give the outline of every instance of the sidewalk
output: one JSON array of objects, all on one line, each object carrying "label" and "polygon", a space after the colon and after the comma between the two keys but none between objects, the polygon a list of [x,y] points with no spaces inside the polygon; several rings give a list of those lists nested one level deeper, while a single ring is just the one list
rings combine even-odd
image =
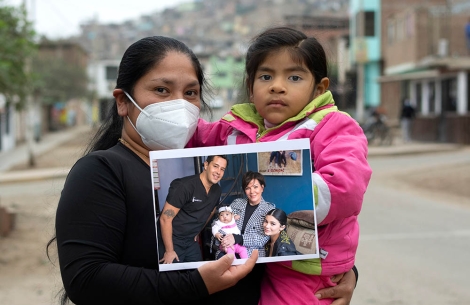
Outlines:
[{"label": "sidewalk", "polygon": [[390,146],[369,146],[369,158],[373,157],[392,156],[430,153],[452,151],[465,147],[464,145],[458,144],[445,143],[423,142],[416,142],[404,143],[399,139],[395,139],[394,144]]},{"label": "sidewalk", "polygon": [[[47,168],[10,171],[13,166],[26,163],[28,159],[28,148],[26,144],[22,144],[10,151],[0,153],[0,183],[7,183],[43,179],[64,177],[69,173],[69,168]],[[411,154],[418,154],[450,151],[459,149],[465,146],[457,144],[431,143],[414,142],[410,143],[403,143],[397,138],[393,145],[389,146],[369,146],[369,158],[388,156],[395,156]],[[39,143],[35,143],[35,151],[39,156],[72,139],[81,133],[91,131],[91,126],[78,126],[62,131],[50,133],[44,136]]]},{"label": "sidewalk", "polygon": [[[47,168],[12,171],[10,169],[19,164],[27,164],[29,156],[27,143],[22,143],[12,150],[4,152],[0,152],[0,183],[25,181],[59,177],[65,177],[68,173],[69,169],[65,168]],[[86,125],[72,127],[65,130],[45,134],[40,141],[34,143],[34,149],[36,156],[40,156],[65,143],[76,137],[77,135],[91,131],[91,127]]]}]

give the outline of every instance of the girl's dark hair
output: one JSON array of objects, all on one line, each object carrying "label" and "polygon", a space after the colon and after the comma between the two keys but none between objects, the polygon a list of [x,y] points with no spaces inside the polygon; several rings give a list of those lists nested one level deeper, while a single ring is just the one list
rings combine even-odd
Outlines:
[{"label": "girl's dark hair", "polygon": [[261,186],[265,187],[266,183],[265,182],[264,176],[260,173],[259,172],[247,171],[242,178],[242,189],[244,190],[253,179],[257,179]]},{"label": "girl's dark hair", "polygon": [[272,216],[277,219],[280,223],[281,226],[287,226],[287,217],[286,213],[283,210],[276,208],[267,212],[266,216],[268,215]]},{"label": "girl's dark hair", "polygon": [[[209,108],[205,102],[203,93],[207,87],[202,67],[198,59],[195,55],[184,43],[172,38],[161,36],[154,36],[141,39],[128,47],[123,56],[118,71],[118,77],[115,89],[121,89],[127,92],[132,96],[135,84],[142,77],[161,62],[169,52],[176,52],[186,54],[191,60],[201,87],[200,95],[203,108]],[[118,115],[116,102],[112,104],[105,119],[86,150],[85,154],[98,150],[108,149],[116,144],[121,135],[123,124],[123,118]]]},{"label": "girl's dark hair", "polygon": [[253,88],[255,74],[259,66],[266,58],[270,54],[283,50],[287,50],[295,62],[306,65],[315,78],[315,86],[322,78],[327,77],[328,73],[327,60],[325,52],[322,46],[316,38],[307,36],[298,30],[287,27],[273,27],[264,31],[252,39],[251,44],[247,52],[245,62],[245,71],[246,71],[244,83],[246,87],[245,92],[249,96]]}]

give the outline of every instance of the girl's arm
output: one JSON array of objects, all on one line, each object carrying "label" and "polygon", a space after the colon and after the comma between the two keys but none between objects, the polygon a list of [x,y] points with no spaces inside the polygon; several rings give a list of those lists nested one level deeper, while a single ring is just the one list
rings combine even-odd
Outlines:
[{"label": "girl's arm", "polygon": [[359,124],[347,115],[340,112],[335,112],[327,115],[314,130],[311,140],[311,147],[314,163],[314,171],[313,175],[317,213],[317,220],[320,225],[326,224],[338,219],[346,218],[354,215],[358,215],[362,207],[363,197],[369,182],[372,172],[367,160],[368,147],[366,138]]},{"label": "girl's arm", "polygon": [[214,122],[208,122],[202,119],[199,119],[197,128],[194,134],[186,146],[188,148],[197,147],[218,146],[225,145],[226,143],[227,136],[231,127],[225,123],[221,120]]}]

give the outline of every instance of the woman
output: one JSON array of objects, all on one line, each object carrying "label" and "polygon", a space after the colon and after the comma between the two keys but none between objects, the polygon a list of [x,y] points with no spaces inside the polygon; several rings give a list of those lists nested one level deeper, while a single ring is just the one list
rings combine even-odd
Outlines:
[{"label": "woman", "polygon": [[65,291],[63,303],[69,298],[75,304],[163,304],[187,302],[193,304],[209,295],[233,285],[253,268],[257,257],[256,253],[243,266],[231,267],[232,256],[206,264],[195,270],[159,273],[152,186],[150,182],[149,151],[166,148],[182,148],[195,130],[203,94],[204,77],[200,63],[190,49],[182,43],[170,38],[156,36],[142,39],[132,45],[126,50],[120,65],[116,88],[113,92],[116,102],[111,109],[107,119],[98,131],[85,156],[76,162],[66,180],[59,203],[56,216],[56,234],[60,268]]},{"label": "woman", "polygon": [[263,224],[264,233],[271,238],[268,241],[265,246],[266,256],[270,257],[277,256],[281,256],[298,255],[303,254],[296,250],[295,246],[287,234],[286,230],[287,226],[287,215],[283,210],[279,209],[273,209],[266,214]]},{"label": "woman", "polygon": [[264,246],[270,237],[265,235],[262,224],[266,213],[274,208],[274,205],[265,201],[262,197],[265,185],[265,180],[263,175],[257,172],[248,171],[242,178],[242,187],[247,198],[238,198],[233,201],[230,206],[235,214],[241,216],[236,221],[237,225],[241,232],[241,235],[233,234],[228,234],[222,239],[221,244],[224,248],[230,247],[236,244],[245,246],[250,257],[253,250],[258,249],[260,258],[266,256]]}]

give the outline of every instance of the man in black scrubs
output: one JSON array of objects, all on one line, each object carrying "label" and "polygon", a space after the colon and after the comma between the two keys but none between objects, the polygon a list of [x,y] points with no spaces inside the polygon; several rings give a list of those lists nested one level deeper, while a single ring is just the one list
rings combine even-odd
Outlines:
[{"label": "man in black scrubs", "polygon": [[202,256],[197,237],[208,221],[213,215],[215,209],[219,202],[221,194],[221,189],[218,183],[222,178],[227,165],[227,160],[225,156],[217,155],[215,156],[209,156],[204,163],[204,171],[200,174],[177,179],[171,183],[167,197],[160,218],[160,231],[161,239],[159,245],[159,253],[160,263],[170,264],[174,262],[189,262],[202,261]]}]

